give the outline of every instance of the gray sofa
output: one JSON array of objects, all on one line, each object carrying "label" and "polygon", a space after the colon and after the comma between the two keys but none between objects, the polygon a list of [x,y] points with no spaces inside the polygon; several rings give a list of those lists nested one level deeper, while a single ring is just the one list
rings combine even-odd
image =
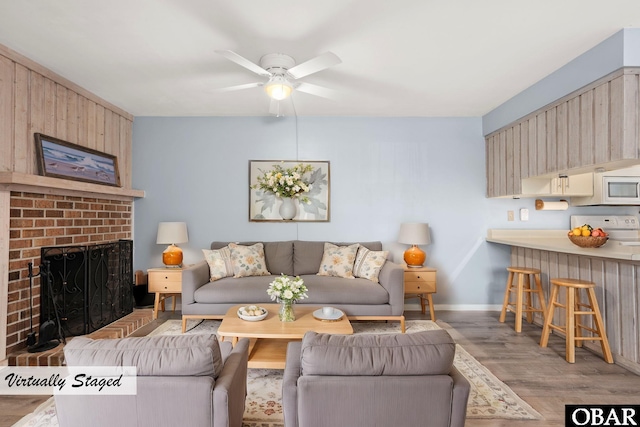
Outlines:
[{"label": "gray sofa", "polygon": [[[399,320],[404,333],[404,275],[402,266],[387,260],[379,273],[379,283],[360,278],[350,279],[316,275],[322,262],[325,241],[285,241],[263,242],[266,265],[272,276],[257,276],[237,278],[228,277],[211,282],[208,264],[204,261],[185,268],[182,274],[182,328],[184,333],[188,319],[221,319],[231,307],[238,304],[259,304],[272,303],[266,291],[270,282],[278,275],[300,276],[308,289],[308,298],[297,303],[321,306],[329,305],[341,309],[351,320]],[[360,244],[373,251],[382,251],[382,242],[361,242]],[[213,242],[210,249],[221,249],[230,242]],[[330,242],[340,246],[350,245],[354,243],[338,243]],[[258,242],[241,242],[242,245],[252,245]]]},{"label": "gray sofa", "polygon": [[454,367],[455,343],[445,330],[436,330],[411,334],[343,336],[308,332],[301,342],[291,342],[288,346],[283,381],[283,407],[285,427],[364,426],[384,426],[407,427],[421,426],[438,427],[464,427],[470,384]]},{"label": "gray sofa", "polygon": [[165,426],[218,427],[241,427],[245,404],[249,339],[240,339],[233,349],[230,342],[218,342],[216,335],[181,335],[171,336],[94,340],[83,337],[75,337],[63,348],[67,366],[137,366],[137,395],[55,395],[56,410],[60,427],[150,427]]}]

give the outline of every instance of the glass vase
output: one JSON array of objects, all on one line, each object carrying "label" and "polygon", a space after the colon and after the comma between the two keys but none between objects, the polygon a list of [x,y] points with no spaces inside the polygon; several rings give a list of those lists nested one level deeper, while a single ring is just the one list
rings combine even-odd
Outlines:
[{"label": "glass vase", "polygon": [[280,305],[279,315],[279,319],[283,322],[291,322],[295,321],[294,302],[290,300],[281,300]]}]

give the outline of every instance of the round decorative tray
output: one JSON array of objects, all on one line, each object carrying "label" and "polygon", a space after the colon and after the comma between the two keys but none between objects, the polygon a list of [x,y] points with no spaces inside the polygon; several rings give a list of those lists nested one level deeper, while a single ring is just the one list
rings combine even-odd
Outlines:
[{"label": "round decorative tray", "polygon": [[595,248],[599,247],[603,245],[608,241],[608,237],[582,236],[576,236],[572,234],[568,236],[571,242],[580,247],[587,248]]},{"label": "round decorative tray", "polygon": [[238,317],[243,320],[248,321],[259,321],[264,319],[268,315],[268,311],[265,308],[257,306],[250,306],[254,311],[258,310],[263,312],[259,315],[252,315],[242,314],[249,310],[249,306],[245,307],[240,307],[237,312]]}]

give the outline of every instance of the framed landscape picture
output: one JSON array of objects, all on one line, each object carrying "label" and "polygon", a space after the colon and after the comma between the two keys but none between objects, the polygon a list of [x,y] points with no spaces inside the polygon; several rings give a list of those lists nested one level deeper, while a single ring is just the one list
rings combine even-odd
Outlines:
[{"label": "framed landscape picture", "polygon": [[249,220],[257,222],[273,221],[288,222],[328,222],[330,218],[330,165],[328,161],[251,160],[249,164]]},{"label": "framed landscape picture", "polygon": [[38,133],[35,134],[38,167],[41,175],[46,176],[120,187],[120,180],[117,161],[118,157]]}]

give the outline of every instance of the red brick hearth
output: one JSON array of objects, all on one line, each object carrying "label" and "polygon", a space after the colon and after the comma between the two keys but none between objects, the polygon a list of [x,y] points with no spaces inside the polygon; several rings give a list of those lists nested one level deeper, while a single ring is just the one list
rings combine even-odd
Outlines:
[{"label": "red brick hearth", "polygon": [[[35,274],[40,263],[40,251],[42,247],[68,245],[97,244],[132,238],[132,202],[99,198],[20,192],[10,192],[10,213],[7,328],[7,355],[26,347],[26,336],[30,332],[29,309],[29,287],[28,266],[29,262],[33,263]],[[35,276],[33,284],[33,320],[34,330],[38,332],[40,307],[40,280]]]}]

